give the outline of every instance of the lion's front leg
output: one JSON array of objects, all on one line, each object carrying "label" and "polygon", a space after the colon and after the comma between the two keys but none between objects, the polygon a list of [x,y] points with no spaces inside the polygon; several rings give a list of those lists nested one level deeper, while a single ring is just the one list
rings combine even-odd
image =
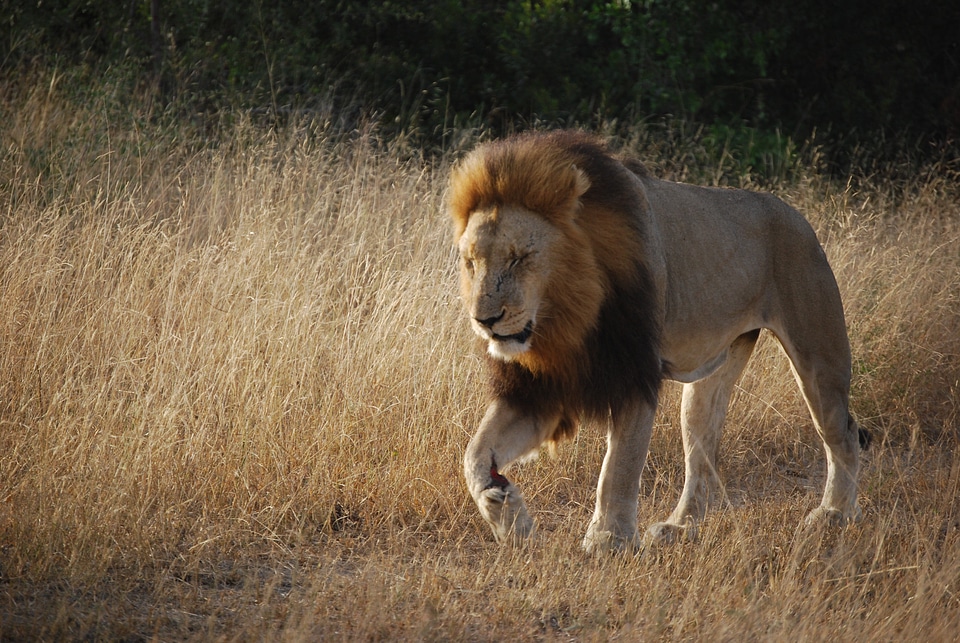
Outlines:
[{"label": "lion's front leg", "polygon": [[464,461],[464,473],[468,488],[483,517],[490,525],[498,542],[505,543],[517,542],[531,535],[534,529],[534,522],[518,489],[500,472],[519,458],[535,450],[551,433],[559,418],[542,419],[518,411],[502,400],[495,400],[488,408],[477,432],[467,446]]},{"label": "lion's front leg", "polygon": [[637,530],[637,513],[641,474],[648,451],[656,407],[639,401],[614,417],[608,431],[608,446],[598,482],[596,509],[583,542],[584,549],[591,553],[610,551],[632,550],[641,546]]}]

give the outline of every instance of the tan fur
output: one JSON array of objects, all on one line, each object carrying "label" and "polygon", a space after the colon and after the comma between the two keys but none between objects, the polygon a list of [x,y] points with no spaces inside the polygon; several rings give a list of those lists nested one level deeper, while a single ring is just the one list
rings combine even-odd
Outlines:
[{"label": "tan fur", "polygon": [[636,512],[640,473],[646,454],[661,377],[685,381],[682,420],[687,480],[677,507],[667,522],[652,525],[646,540],[661,542],[693,534],[709,503],[716,478],[716,451],[730,393],[751,353],[761,328],[771,329],[787,351],[827,452],[828,476],[823,500],[810,519],[829,517],[844,521],[856,518],[857,430],[848,410],[850,358],[838,289],[821,248],[804,218],[772,196],[733,190],[716,190],[658,181],[634,161],[618,161],[597,140],[575,131],[522,136],[482,146],[466,157],[450,176],[449,209],[461,258],[461,291],[473,328],[488,345],[491,406],[466,452],[464,470],[470,491],[499,540],[528,536],[534,527],[519,492],[498,471],[549,440],[570,434],[580,418],[611,419],[607,454],[598,485],[597,508],[583,545],[591,550],[637,545]]}]

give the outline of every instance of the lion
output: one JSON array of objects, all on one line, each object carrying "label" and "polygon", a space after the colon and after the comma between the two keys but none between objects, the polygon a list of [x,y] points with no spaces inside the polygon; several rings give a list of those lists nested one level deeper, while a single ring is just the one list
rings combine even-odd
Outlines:
[{"label": "lion", "polygon": [[[717,453],[730,395],[764,328],[776,336],[787,355],[826,452],[827,476],[821,504],[806,516],[806,523],[855,521],[862,515],[857,500],[859,444],[867,440],[849,411],[851,356],[840,294],[833,272],[810,224],[796,211],[772,195],[735,189],[706,188],[656,179],[639,161],[615,157],[599,139],[577,130],[525,134],[480,145],[455,166],[450,177],[448,205],[459,255],[461,292],[471,326],[485,346],[490,403],[465,451],[463,468],[468,489],[498,542],[518,542],[534,533],[534,522],[517,487],[501,473],[517,460],[534,455],[541,445],[572,437],[582,421],[606,422],[608,446],[598,480],[595,510],[582,544],[588,552],[641,549],[652,544],[695,538],[718,480]],[[682,382],[681,428],[686,478],[678,503],[669,517],[638,534],[637,519],[641,473],[647,454],[662,380]]]}]

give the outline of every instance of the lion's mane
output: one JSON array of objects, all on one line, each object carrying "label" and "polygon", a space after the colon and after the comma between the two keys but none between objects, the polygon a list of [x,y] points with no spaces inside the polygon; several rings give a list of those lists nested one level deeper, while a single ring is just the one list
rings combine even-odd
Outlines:
[{"label": "lion's mane", "polygon": [[487,357],[489,389],[494,397],[507,400],[521,411],[544,415],[560,412],[562,419],[552,439],[572,436],[581,418],[603,419],[639,398],[655,405],[663,373],[659,355],[660,318],[654,282],[645,263],[647,205],[636,177],[646,172],[638,162],[617,160],[598,139],[580,132],[558,132],[547,134],[528,134],[479,146],[452,173],[449,204],[457,238],[463,233],[472,214],[479,209],[519,206],[540,216],[563,233],[570,263],[594,269],[558,271],[565,275],[546,292],[554,313],[539,323],[536,342],[520,361],[503,361]]}]

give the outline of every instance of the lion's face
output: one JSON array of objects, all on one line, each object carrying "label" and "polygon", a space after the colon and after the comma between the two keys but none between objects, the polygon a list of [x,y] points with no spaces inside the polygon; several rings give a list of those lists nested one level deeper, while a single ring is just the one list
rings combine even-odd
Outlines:
[{"label": "lion's face", "polygon": [[510,360],[527,351],[536,340],[538,320],[550,315],[544,293],[550,280],[549,269],[555,263],[561,232],[541,217],[519,207],[509,206],[474,212],[457,244],[461,259],[461,286],[463,298],[475,332],[487,342],[490,355],[503,360]]}]

